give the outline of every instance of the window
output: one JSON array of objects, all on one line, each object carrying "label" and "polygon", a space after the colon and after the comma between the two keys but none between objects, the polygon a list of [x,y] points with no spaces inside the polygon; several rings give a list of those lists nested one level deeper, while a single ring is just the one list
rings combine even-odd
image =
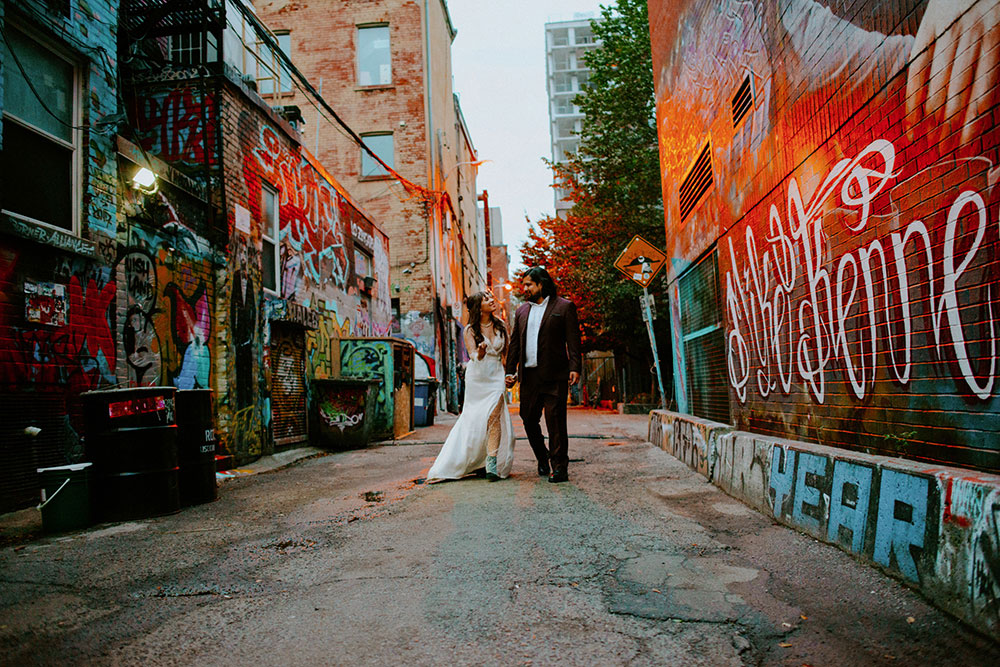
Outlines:
[{"label": "window", "polygon": [[378,26],[358,27],[357,53],[358,57],[358,80],[360,86],[388,85],[392,83],[390,40],[389,26],[385,25]]},{"label": "window", "polygon": [[170,62],[174,65],[180,67],[190,67],[218,61],[218,51],[215,36],[210,32],[200,32],[184,33],[170,37]]},{"label": "window", "polygon": [[273,292],[278,292],[278,283],[277,274],[279,266],[278,245],[278,191],[264,184],[262,192],[262,282],[264,289]]},{"label": "window", "polygon": [[[362,142],[373,152],[389,167],[394,168],[394,154],[393,135],[388,133],[362,135]],[[361,178],[375,178],[388,176],[388,171],[365,151],[361,150]]]},{"label": "window", "polygon": [[374,283],[373,261],[371,256],[367,251],[356,245],[355,246],[355,273],[360,291],[365,294],[371,295],[371,289]]},{"label": "window", "polygon": [[[260,53],[260,59],[258,63],[258,74],[256,78],[258,83],[259,91],[262,95],[273,94],[276,88],[279,93],[291,93],[293,89],[291,74],[278,54],[269,47],[267,43],[262,41],[259,45]],[[291,36],[288,31],[274,33],[281,53],[291,58]]]},{"label": "window", "polygon": [[[17,217],[47,224],[73,232],[77,229],[79,168],[78,133],[73,127],[81,124],[77,91],[77,71],[72,63],[34,40],[8,26],[9,50],[6,41],[0,40],[4,64],[3,73],[4,103],[2,116],[3,132],[3,149],[0,153],[0,201],[5,212]],[[21,68],[32,73],[30,86],[21,73]]]}]

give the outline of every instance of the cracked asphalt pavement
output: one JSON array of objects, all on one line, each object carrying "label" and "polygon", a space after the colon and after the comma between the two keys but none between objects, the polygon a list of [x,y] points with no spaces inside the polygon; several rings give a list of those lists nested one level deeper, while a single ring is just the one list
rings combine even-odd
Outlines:
[{"label": "cracked asphalt pavement", "polygon": [[454,418],[447,418],[394,444],[309,458],[276,472],[235,478],[221,485],[218,501],[149,520],[101,526],[0,549],[0,661],[4,664],[234,664],[761,665],[1000,665],[999,647],[926,603],[917,593],[836,549],[782,527],[732,499],[667,454],[645,442],[646,417],[570,409],[570,483],[553,485],[537,477],[527,441],[517,440],[513,477],[495,484],[476,478],[430,485],[421,482]]}]

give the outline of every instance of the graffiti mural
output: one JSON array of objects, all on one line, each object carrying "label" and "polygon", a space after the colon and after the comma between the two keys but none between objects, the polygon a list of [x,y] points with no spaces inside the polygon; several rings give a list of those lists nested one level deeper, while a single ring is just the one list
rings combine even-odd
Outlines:
[{"label": "graffiti mural", "polygon": [[416,365],[415,372],[415,377],[436,377],[435,372],[436,364],[435,333],[432,313],[421,313],[417,311],[409,311],[403,315],[401,325],[401,337],[414,344],[416,350],[415,361]]},{"label": "graffiti mural", "polygon": [[[929,74],[963,31],[996,38],[1000,30],[991,2],[950,3],[915,0],[893,3],[787,0],[776,2],[683,0],[676,3],[650,3],[665,216],[671,281],[707,251],[717,252],[732,420],[741,429],[912,458],[1000,470],[1000,371],[998,367],[1000,300],[1000,228],[997,224],[998,134],[991,131],[990,110],[999,93],[993,61],[972,55],[966,67]],[[680,202],[685,176],[704,146],[709,146],[712,185]],[[693,363],[675,349],[675,364]],[[685,305],[671,303],[677,321]]]},{"label": "graffiti mural", "polygon": [[121,183],[119,191],[128,211],[140,212],[140,217],[129,220],[125,241],[116,256],[115,264],[125,303],[121,306],[125,315],[118,330],[128,375],[121,379],[129,386],[166,384],[183,389],[211,388],[213,345],[211,320],[213,311],[214,283],[212,267],[216,254],[202,233],[207,225],[205,206],[167,183],[163,183],[152,202],[136,202],[138,195],[127,183]]},{"label": "graffiti mural", "polygon": [[772,450],[769,490],[774,516],[856,554],[860,554],[916,583],[933,572],[936,555],[936,514],[939,500],[933,478],[820,455],[776,445]]},{"label": "graffiti mural", "polygon": [[325,392],[319,404],[319,417],[322,424],[328,428],[336,428],[342,433],[347,429],[357,426],[363,422],[365,414],[365,399],[366,393],[365,389],[357,390],[341,389],[337,391]]},{"label": "graffiti mural", "polygon": [[393,408],[391,393],[393,389],[393,363],[391,342],[365,340],[341,340],[341,371],[343,376],[352,377],[378,379],[380,383],[376,389],[374,406],[368,406],[373,418],[374,431],[392,433],[394,421]]},{"label": "graffiti mural", "polygon": [[[68,306],[61,324],[25,326],[23,304],[14,312],[7,306],[0,311],[1,324],[9,333],[0,347],[0,382],[15,390],[32,387],[37,391],[50,391],[62,388],[74,394],[115,383],[116,346],[113,330],[116,287],[107,269],[92,271],[84,269],[92,265],[81,260],[63,288]],[[8,275],[35,268],[21,263],[19,253],[12,252],[2,257],[6,267],[2,272]]]},{"label": "graffiti mural", "polygon": [[232,275],[230,301],[230,319],[229,323],[234,351],[235,390],[234,404],[237,411],[254,404],[255,388],[257,381],[257,370],[254,364],[254,354],[258,336],[258,297],[248,256],[250,252],[246,239],[241,237],[238,242],[239,246],[236,268]]},{"label": "graffiti mural", "polygon": [[215,135],[218,119],[216,96],[210,92],[205,93],[197,86],[183,85],[166,91],[151,92],[135,97],[135,116],[141,147],[168,162],[200,166],[204,164],[216,164]]},{"label": "graffiti mural", "polygon": [[281,282],[282,296],[308,304],[311,296],[325,296],[327,285],[346,290],[349,265],[339,194],[301,153],[288,147],[269,126],[263,126],[260,135],[260,144],[253,153],[259,176],[279,189],[280,201]]}]

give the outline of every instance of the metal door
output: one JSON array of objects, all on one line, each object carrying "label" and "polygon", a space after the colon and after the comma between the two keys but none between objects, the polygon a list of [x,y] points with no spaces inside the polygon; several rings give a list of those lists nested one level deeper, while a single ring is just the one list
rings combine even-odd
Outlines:
[{"label": "metal door", "polygon": [[305,335],[301,328],[272,323],[271,341],[272,395],[272,415],[273,433],[275,445],[285,445],[305,441],[308,437],[307,420],[305,370]]}]

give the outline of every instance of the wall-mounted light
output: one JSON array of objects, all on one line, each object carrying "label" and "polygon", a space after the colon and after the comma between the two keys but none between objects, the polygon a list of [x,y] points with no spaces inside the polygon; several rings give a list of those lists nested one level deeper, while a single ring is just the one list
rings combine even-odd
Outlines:
[{"label": "wall-mounted light", "polygon": [[132,178],[132,187],[147,195],[154,194],[158,188],[158,180],[156,175],[153,171],[146,167],[140,167],[135,173]]}]

